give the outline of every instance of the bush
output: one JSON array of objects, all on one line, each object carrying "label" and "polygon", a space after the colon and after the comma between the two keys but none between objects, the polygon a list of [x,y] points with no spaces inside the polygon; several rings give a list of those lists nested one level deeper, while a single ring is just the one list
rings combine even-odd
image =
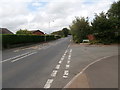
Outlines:
[{"label": "bush", "polygon": [[[2,42],[3,48],[8,48],[12,45],[21,44],[34,43],[44,42],[45,40],[45,36],[35,35],[1,35],[2,37]],[[54,35],[46,35],[46,41],[55,40],[56,39]]]}]

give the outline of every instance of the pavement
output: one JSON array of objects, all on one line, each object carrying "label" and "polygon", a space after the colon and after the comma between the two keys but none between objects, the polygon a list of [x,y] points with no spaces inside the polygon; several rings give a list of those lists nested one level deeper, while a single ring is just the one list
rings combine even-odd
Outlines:
[{"label": "pavement", "polygon": [[99,59],[101,60],[90,64],[86,67],[84,68],[82,72],[81,72],[76,76],[73,78],[71,82],[69,82],[65,88],[118,88],[118,56],[113,56],[103,59]]},{"label": "pavement", "polygon": [[[74,77],[72,79],[64,88],[118,88],[118,57],[119,55],[120,56],[119,54],[118,56],[118,47],[117,45],[92,45],[83,44],[79,45],[73,45],[74,50],[75,50],[74,52],[80,51],[80,50],[84,52],[87,58],[88,56],[91,57],[93,59],[97,59],[93,61],[88,64],[81,69],[79,73]],[[75,56],[78,57],[79,55],[79,60],[81,60],[82,57],[80,57],[81,56],[80,53]],[[75,59],[78,60],[78,58]],[[89,48],[90,47],[92,48]]]},{"label": "pavement", "polygon": [[[28,47],[13,48],[13,49],[4,50],[2,56],[2,60],[0,63],[2,63],[2,87],[5,88],[52,88],[64,88],[73,78],[87,66],[91,63],[94,62],[99,59],[108,56],[116,56],[118,53],[118,47],[116,46],[99,46],[81,45],[77,45],[72,43],[72,37],[70,36],[71,37],[64,38],[50,42],[44,43],[42,44],[32,45]],[[86,84],[86,80],[88,80],[88,75],[90,79],[92,75],[91,71],[89,74],[89,72],[83,74],[81,79],[77,79],[79,80],[83,83],[82,84],[88,87],[94,86],[94,84],[92,81],[91,85],[87,82]],[[117,74],[116,72],[115,75]]]}]

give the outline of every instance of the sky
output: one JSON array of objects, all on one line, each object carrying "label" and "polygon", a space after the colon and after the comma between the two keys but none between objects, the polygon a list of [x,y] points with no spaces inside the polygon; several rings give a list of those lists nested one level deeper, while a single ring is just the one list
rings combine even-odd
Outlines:
[{"label": "sky", "polygon": [[119,1],[117,0],[0,0],[0,27],[5,28],[7,28],[14,33],[20,29],[37,30],[39,29],[40,30],[46,33],[50,33],[55,31],[62,30],[62,28],[69,28],[69,26],[75,18],[76,17],[88,17],[90,22],[91,21],[92,21],[96,12],[98,14],[103,11],[105,12],[109,9],[111,4],[115,1]]}]

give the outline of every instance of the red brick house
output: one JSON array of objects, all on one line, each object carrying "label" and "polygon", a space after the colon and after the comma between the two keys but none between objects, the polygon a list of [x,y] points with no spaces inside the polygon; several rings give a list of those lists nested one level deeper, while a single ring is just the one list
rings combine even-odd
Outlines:
[{"label": "red brick house", "polygon": [[32,34],[37,35],[45,35],[44,32],[43,32],[39,30],[32,30],[32,32],[31,30]]}]

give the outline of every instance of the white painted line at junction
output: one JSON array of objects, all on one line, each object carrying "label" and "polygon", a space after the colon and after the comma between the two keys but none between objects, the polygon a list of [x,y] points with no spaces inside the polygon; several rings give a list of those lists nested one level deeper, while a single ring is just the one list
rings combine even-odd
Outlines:
[{"label": "white painted line at junction", "polygon": [[67,78],[69,74],[69,71],[67,70],[65,70],[63,76],[63,78]]},{"label": "white painted line at junction", "polygon": [[53,81],[53,79],[48,79],[44,87],[45,89],[50,88]]},{"label": "white painted line at junction", "polygon": [[61,60],[62,62],[64,59],[64,57],[62,57]]},{"label": "white painted line at junction", "polygon": [[66,70],[67,69],[71,66],[67,64],[66,66]]},{"label": "white painted line at junction", "polygon": [[12,51],[15,52],[19,52],[19,50],[14,50],[16,51]]},{"label": "white painted line at junction", "polygon": [[58,71],[57,70],[53,70],[52,75],[51,73],[51,77],[55,77],[56,76]]},{"label": "white painted line at junction", "polygon": [[17,61],[23,58],[27,57],[36,53],[38,52],[34,52],[29,54],[28,54],[24,56],[11,61],[12,63]]},{"label": "white painted line at junction", "polygon": [[59,61],[59,64],[63,63],[61,62],[63,61]]},{"label": "white painted line at junction", "polygon": [[60,67],[60,65],[56,65],[55,69],[59,69]]},{"label": "white painted line at junction", "polygon": [[29,54],[31,52],[27,52],[27,53],[22,54],[11,58],[1,61],[1,63],[11,60],[12,60],[19,57]]},{"label": "white painted line at junction", "polygon": [[67,49],[65,52],[65,55],[68,51]]},{"label": "white painted line at junction", "polygon": [[89,67],[97,62],[98,62],[107,58],[111,57],[113,56],[105,56],[105,57],[98,59],[95,61],[94,61],[86,66],[86,67],[81,70],[81,72],[76,75],[64,88],[66,88],[70,85],[71,85],[72,82],[79,76],[84,73],[85,70],[89,68]]},{"label": "white painted line at junction", "polygon": [[70,54],[72,51],[72,49],[70,49]]},{"label": "white painted line at junction", "polygon": [[69,62],[71,61],[67,61],[67,64],[71,63]]},{"label": "white painted line at junction", "polygon": [[70,45],[70,43],[68,46],[69,49]]}]

